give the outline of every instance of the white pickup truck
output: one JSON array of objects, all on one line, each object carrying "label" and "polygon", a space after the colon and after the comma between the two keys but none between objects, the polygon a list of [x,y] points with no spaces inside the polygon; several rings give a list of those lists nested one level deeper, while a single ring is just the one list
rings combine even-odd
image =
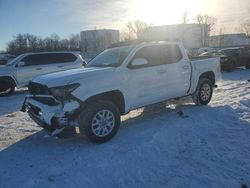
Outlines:
[{"label": "white pickup truck", "polygon": [[48,52],[32,53],[28,53],[22,54],[17,57],[5,65],[0,65],[0,96],[5,96],[9,95],[14,91],[15,87],[19,88],[27,86],[29,82],[32,78],[36,76],[54,72],[62,71],[82,67],[85,63],[81,56],[80,56],[78,52],[60,51],[56,52]]},{"label": "white pickup truck", "polygon": [[132,110],[137,108],[167,100],[191,95],[195,104],[199,105],[207,105],[211,99],[214,86],[220,77],[220,65],[219,58],[214,58],[190,60],[181,42],[163,41],[165,42],[150,42],[118,43],[105,50],[88,63],[85,68],[70,70],[37,77],[30,82],[29,88],[30,94],[26,97],[21,111],[27,111],[32,119],[47,130],[53,135],[59,135],[66,132],[74,130],[77,125],[81,133],[84,133],[90,141],[100,143],[108,141],[117,133],[120,123],[120,115],[126,114]]}]

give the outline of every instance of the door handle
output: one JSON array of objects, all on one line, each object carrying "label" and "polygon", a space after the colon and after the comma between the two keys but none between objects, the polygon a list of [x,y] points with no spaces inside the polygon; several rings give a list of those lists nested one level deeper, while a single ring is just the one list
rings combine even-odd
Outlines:
[{"label": "door handle", "polygon": [[61,68],[65,66],[59,65],[58,68]]},{"label": "door handle", "polygon": [[161,70],[156,71],[160,74],[162,74],[166,73],[166,70],[161,69]]},{"label": "door handle", "polygon": [[42,68],[36,68],[36,70],[42,70]]},{"label": "door handle", "polygon": [[189,66],[187,65],[182,66],[183,69],[189,69]]}]

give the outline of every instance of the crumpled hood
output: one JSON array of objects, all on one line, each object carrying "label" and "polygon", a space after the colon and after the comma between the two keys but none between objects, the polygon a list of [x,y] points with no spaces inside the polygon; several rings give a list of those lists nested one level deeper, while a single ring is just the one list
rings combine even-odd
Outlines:
[{"label": "crumpled hood", "polygon": [[80,68],[63,71],[47,74],[40,76],[36,77],[31,81],[45,85],[50,88],[53,87],[61,86],[66,85],[78,80],[84,79],[84,78],[96,75],[99,75],[104,73],[108,73],[114,71],[115,68],[111,67],[93,67],[89,68]]}]

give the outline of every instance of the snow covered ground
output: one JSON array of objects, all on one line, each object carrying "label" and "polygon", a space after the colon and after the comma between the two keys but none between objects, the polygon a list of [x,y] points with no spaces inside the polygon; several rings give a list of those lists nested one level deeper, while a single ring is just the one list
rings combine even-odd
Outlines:
[{"label": "snow covered ground", "polygon": [[207,106],[200,107],[193,105],[190,99],[159,104],[133,111],[124,117],[121,127],[117,135],[107,143],[99,145],[90,143],[80,136],[69,139],[58,139],[50,137],[46,137],[44,132],[32,122],[25,113],[17,112],[27,91],[20,91],[13,96],[0,98],[0,187],[6,188],[11,187],[38,188],[48,187],[52,188],[99,187],[183,187],[187,188],[202,187],[235,188],[240,187],[244,184],[250,187],[250,81],[250,70],[238,69],[231,73],[223,73],[223,80],[219,83],[219,87],[215,92],[211,103]]}]

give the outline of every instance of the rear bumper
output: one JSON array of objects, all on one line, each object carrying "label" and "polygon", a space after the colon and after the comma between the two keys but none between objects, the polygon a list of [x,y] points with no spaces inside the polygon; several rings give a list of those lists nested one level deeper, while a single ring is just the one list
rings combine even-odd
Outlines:
[{"label": "rear bumper", "polygon": [[[27,111],[32,120],[38,124],[40,126],[49,131],[54,135],[58,134],[66,128],[71,126],[75,126],[77,125],[76,121],[73,117],[81,105],[76,101],[70,102],[63,104],[55,99],[54,97],[50,96],[37,96],[29,95],[25,98],[21,111],[25,112]],[[53,101],[55,102],[50,102]]]}]

